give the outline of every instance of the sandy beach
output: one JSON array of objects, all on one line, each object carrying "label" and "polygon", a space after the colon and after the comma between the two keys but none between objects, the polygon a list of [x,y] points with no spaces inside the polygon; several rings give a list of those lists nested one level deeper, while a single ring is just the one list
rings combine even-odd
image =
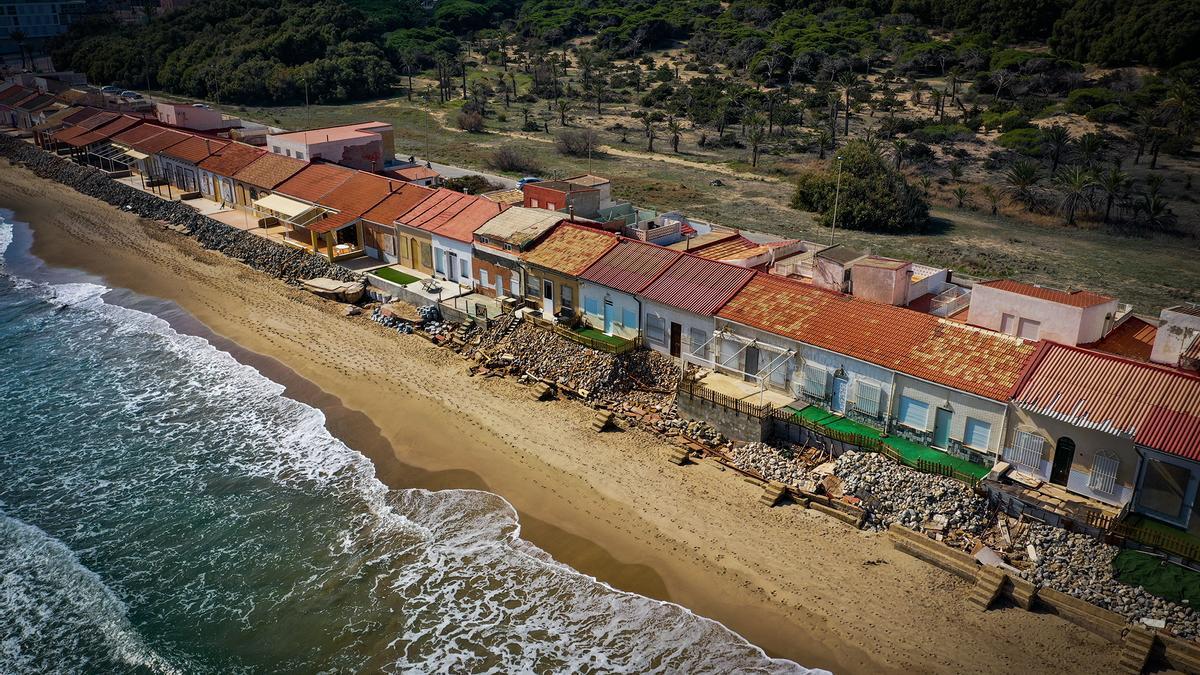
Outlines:
[{"label": "sandy beach", "polygon": [[399,336],[361,317],[345,318],[339,305],[319,299],[200,246],[193,241],[18,168],[0,166],[0,206],[12,209],[35,229],[34,254],[53,265],[81,269],[104,278],[109,285],[176,302],[200,323],[185,329],[213,336],[214,342],[289,387],[289,395],[324,409],[332,432],[374,460],[381,480],[394,487],[477,488],[501,494],[519,510],[524,537],[570,566],[619,588],[678,603],[728,626],[772,654],[841,673],[920,672],[1112,672],[1117,663],[1117,647],[1055,617],[1006,608],[983,612],[967,605],[967,584],[892,548],[886,536],[853,530],[823,515],[794,507],[765,509],[757,504],[760,490],[708,463],[677,468],[665,460],[668,444],[639,430],[599,435],[590,430],[591,409],[571,401],[535,402],[513,380],[469,378],[466,361],[415,336]]}]

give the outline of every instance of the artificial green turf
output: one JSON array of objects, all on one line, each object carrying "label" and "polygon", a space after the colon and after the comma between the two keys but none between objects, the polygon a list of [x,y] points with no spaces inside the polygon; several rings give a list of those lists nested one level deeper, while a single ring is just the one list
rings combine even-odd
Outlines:
[{"label": "artificial green turf", "polygon": [[824,410],[816,406],[808,406],[795,412],[797,416],[831,430],[879,439],[911,463],[922,460],[946,466],[976,478],[981,478],[989,473],[989,468],[955,457],[936,449],[916,443],[900,437],[882,437],[882,432],[869,426]]},{"label": "artificial green turf", "polygon": [[401,285],[406,285],[418,281],[417,277],[401,272],[392,268],[385,267],[373,271],[370,273],[387,281]]},{"label": "artificial green turf", "polygon": [[588,327],[575,328],[575,332],[590,339],[616,347],[624,346],[629,340],[616,336],[608,335],[596,329]]},{"label": "artificial green turf", "polygon": [[1191,607],[1200,607],[1200,572],[1196,572],[1142,552],[1127,549],[1119,552],[1113,561],[1113,568],[1116,578],[1126,584],[1143,587],[1146,591],[1156,596],[1178,603],[1186,600]]}]

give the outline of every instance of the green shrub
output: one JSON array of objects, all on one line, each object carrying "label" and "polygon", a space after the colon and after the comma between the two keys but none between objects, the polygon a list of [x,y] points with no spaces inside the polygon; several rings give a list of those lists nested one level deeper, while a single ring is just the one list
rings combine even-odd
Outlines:
[{"label": "green shrub", "polygon": [[1025,127],[1006,132],[997,138],[997,144],[1026,156],[1037,157],[1042,155],[1044,143],[1044,135],[1041,129],[1033,127]]},{"label": "green shrub", "polygon": [[989,112],[983,114],[982,119],[984,128],[991,130],[999,130],[1003,132],[1011,131],[1029,126],[1029,118],[1017,110],[1011,110],[1004,112]]},{"label": "green shrub", "polygon": [[1087,112],[1085,116],[1087,120],[1097,123],[1110,123],[1123,121],[1129,118],[1129,111],[1122,106],[1114,103],[1095,108]]},{"label": "green shrub", "polygon": [[1072,113],[1082,114],[1096,108],[1117,103],[1120,97],[1112,90],[1101,87],[1090,87],[1072,90],[1067,96],[1067,109]]},{"label": "green shrub", "polygon": [[923,127],[912,132],[911,137],[921,142],[937,144],[952,142],[970,139],[973,135],[972,131],[967,127],[961,124],[937,124]]},{"label": "green shrub", "polygon": [[819,221],[826,226],[831,225],[835,197],[838,205],[838,227],[856,230],[896,233],[919,231],[927,225],[929,204],[921,191],[908,183],[904,176],[891,168],[891,164],[861,141],[850,141],[842,149],[843,164],[839,199],[837,195],[837,170],[831,164],[827,169],[802,171],[798,176],[792,206],[797,209],[820,212]]}]

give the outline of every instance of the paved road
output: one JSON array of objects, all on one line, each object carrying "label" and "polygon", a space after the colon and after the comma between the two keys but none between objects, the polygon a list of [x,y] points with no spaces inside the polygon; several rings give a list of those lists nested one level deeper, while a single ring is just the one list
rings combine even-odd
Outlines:
[{"label": "paved road", "polygon": [[[503,186],[506,188],[515,188],[517,185],[517,181],[513,179],[497,175],[482,172],[466,168],[443,164],[435,162],[430,162],[432,168],[437,171],[445,178],[456,178],[471,175],[479,175],[492,182]],[[403,162],[408,161],[408,156],[396,154],[396,160]],[[426,161],[418,156],[415,161],[424,164]]]}]

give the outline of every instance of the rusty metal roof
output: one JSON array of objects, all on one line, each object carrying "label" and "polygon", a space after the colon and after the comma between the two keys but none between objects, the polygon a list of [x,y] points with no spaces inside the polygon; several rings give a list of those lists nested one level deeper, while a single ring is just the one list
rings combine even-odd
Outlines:
[{"label": "rusty metal roof", "polygon": [[226,146],[229,142],[198,135],[190,135],[187,139],[167,147],[160,151],[160,154],[176,159],[197,164]]},{"label": "rusty metal roof", "polygon": [[152,124],[142,124],[127,130],[112,137],[112,141],[132,146],[133,144],[141,142],[154,136],[165,132],[166,128]]},{"label": "rusty metal roof", "polygon": [[631,294],[641,293],[681,256],[680,252],[663,247],[632,240],[625,239],[620,242],[591,265],[579,277],[589,281]]},{"label": "rusty metal roof", "polygon": [[1200,462],[1200,416],[1158,406],[1154,406],[1143,423],[1136,432],[1134,440],[1137,444]]},{"label": "rusty metal roof", "polygon": [[135,149],[147,154],[156,154],[164,149],[188,139],[190,135],[169,128],[161,133],[149,137],[143,140],[131,144]]},{"label": "rusty metal roof", "polygon": [[419,202],[396,219],[395,223],[417,229],[432,232],[448,222],[473,204],[475,200],[480,198],[451,190],[440,188],[430,197]]},{"label": "rusty metal roof", "polygon": [[505,205],[474,195],[471,203],[465,208],[434,230],[433,234],[469,244],[473,239],[473,233],[490,219],[505,210]]},{"label": "rusty metal roof", "polygon": [[102,110],[91,107],[85,107],[74,112],[63,119],[63,123],[67,125],[76,125],[103,112]]},{"label": "rusty metal roof", "polygon": [[557,228],[538,244],[522,255],[522,259],[527,263],[572,276],[577,276],[616,245],[619,240],[616,235],[604,231],[571,224],[563,224]]},{"label": "rusty metal roof", "polygon": [[382,201],[366,212],[363,216],[364,220],[378,224],[390,226],[397,217],[414,207],[418,203],[434,194],[436,190],[409,183],[405,183],[396,191],[389,195]]},{"label": "rusty metal roof", "polygon": [[749,282],[754,277],[755,271],[715,261],[708,260],[689,254],[683,254],[640,294],[647,299],[701,315],[712,316]]},{"label": "rusty metal roof", "polygon": [[141,119],[126,116],[122,116],[94,129],[88,133],[79,135],[66,140],[67,144],[77,147],[81,147],[105,140],[130,128],[141,124]]},{"label": "rusty metal roof", "polygon": [[908,309],[869,302],[774,275],[759,273],[717,314],[723,318],[956,389],[999,401],[1007,401],[1034,349],[1033,344],[1020,339],[956,323]]},{"label": "rusty metal roof", "polygon": [[1102,304],[1112,301],[1111,297],[1088,291],[1066,291],[1034,285],[1009,279],[999,279],[991,281],[982,282],[976,285],[984,286],[1022,295],[1046,300],[1070,306],[1084,308]]},{"label": "rusty metal roof", "polygon": [[303,168],[275,188],[277,192],[315,204],[320,198],[334,190],[357,173],[355,170],[333,164],[317,163],[312,163]]},{"label": "rusty metal roof", "polygon": [[1153,425],[1147,426],[1154,410],[1159,408],[1188,416],[1200,416],[1200,378],[1179,371],[1080,348],[1044,342],[1031,366],[1019,384],[1013,401],[1022,408],[1084,428],[1093,429],[1124,437],[1151,439],[1159,445],[1144,443],[1157,449],[1179,448],[1181,442],[1189,439],[1186,427],[1176,427],[1185,417],[1159,414]]}]

